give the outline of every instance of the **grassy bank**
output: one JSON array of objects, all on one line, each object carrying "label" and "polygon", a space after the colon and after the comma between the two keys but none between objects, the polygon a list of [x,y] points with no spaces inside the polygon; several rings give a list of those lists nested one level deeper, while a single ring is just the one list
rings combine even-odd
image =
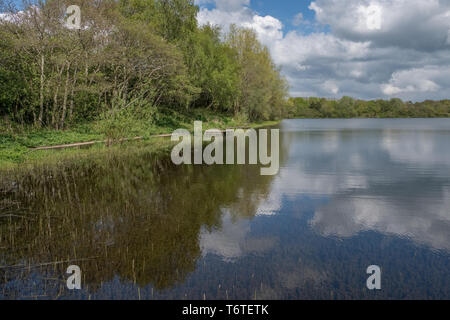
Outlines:
[{"label": "grassy bank", "polygon": [[152,123],[145,121],[126,124],[128,130],[118,130],[121,138],[144,137],[141,141],[118,143],[108,147],[102,142],[88,147],[80,147],[57,150],[33,150],[38,147],[106,140],[110,137],[105,131],[105,123],[101,121],[95,121],[81,125],[74,126],[70,129],[61,131],[14,126],[8,123],[0,122],[0,169],[8,169],[20,167],[37,165],[41,163],[51,164],[96,154],[116,152],[122,152],[134,148],[145,148],[151,150],[158,150],[170,147],[171,143],[169,138],[155,138],[154,135],[171,133],[175,130],[181,128],[192,131],[194,121],[198,120],[203,121],[203,130],[215,128],[222,129],[241,127],[250,127],[254,128],[266,126],[275,125],[277,121],[251,123],[243,119],[234,118],[229,115],[215,113],[208,110],[197,110],[184,113],[167,111],[158,115],[157,119]]}]

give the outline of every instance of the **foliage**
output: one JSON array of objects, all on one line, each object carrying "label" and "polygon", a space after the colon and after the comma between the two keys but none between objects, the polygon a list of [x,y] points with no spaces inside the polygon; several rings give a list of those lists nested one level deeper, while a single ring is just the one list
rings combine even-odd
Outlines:
[{"label": "foliage", "polygon": [[290,117],[309,118],[439,118],[437,117],[445,118],[450,116],[450,100],[416,102],[418,103],[408,102],[404,102],[400,99],[396,98],[388,101],[384,100],[377,100],[367,101],[354,99],[350,97],[344,97],[339,100],[331,100],[315,98],[290,98],[287,104],[287,111]]},{"label": "foliage", "polygon": [[[217,112],[241,113],[252,120],[273,119],[282,115],[281,109],[285,104],[286,93],[284,82],[272,61],[267,49],[259,43],[253,31],[234,28],[231,34],[223,36],[218,28],[211,26],[198,27],[196,17],[199,9],[192,0],[132,0],[128,1],[102,0],[50,0],[25,3],[23,12],[5,8],[0,0],[0,8],[8,13],[9,18],[0,20],[0,115],[15,123],[61,130],[83,123],[101,120],[105,126],[101,128],[107,136],[126,134],[120,127],[134,126],[139,119],[148,123],[155,123],[153,117],[159,109],[171,109],[179,112],[201,108],[207,108]],[[65,9],[70,5],[78,5],[82,11],[81,30],[68,29],[64,22]]]},{"label": "foliage", "polygon": [[[207,109],[176,110],[164,107],[150,109],[146,106],[137,104],[133,107],[116,113],[106,112],[100,116],[99,120],[76,124],[67,129],[57,131],[50,128],[36,128],[32,126],[25,126],[12,122],[7,122],[0,120],[0,169],[7,167],[14,167],[25,162],[36,163],[47,162],[53,159],[59,159],[66,154],[80,153],[95,154],[105,148],[105,144],[99,144],[87,149],[72,148],[60,150],[50,150],[38,151],[31,149],[40,146],[50,146],[83,142],[97,141],[118,142],[123,138],[129,138],[142,137],[144,142],[155,144],[166,141],[170,142],[170,139],[151,137],[155,135],[170,133],[179,128],[184,128],[193,132],[193,123],[197,120],[203,121],[203,129],[222,129],[240,127],[262,127],[274,125],[277,121],[248,122],[246,118],[240,115],[234,117],[228,113]],[[129,141],[123,147],[134,144]]]},{"label": "foliage", "polygon": [[234,114],[245,113],[250,120],[261,119],[272,119],[282,116],[282,109],[285,105],[284,97],[287,95],[287,85],[273,62],[267,47],[262,46],[258,40],[256,33],[252,30],[239,28],[232,26],[230,32],[227,37],[227,42],[233,50],[235,60],[237,61],[239,69],[239,78],[237,95],[234,104]]}]

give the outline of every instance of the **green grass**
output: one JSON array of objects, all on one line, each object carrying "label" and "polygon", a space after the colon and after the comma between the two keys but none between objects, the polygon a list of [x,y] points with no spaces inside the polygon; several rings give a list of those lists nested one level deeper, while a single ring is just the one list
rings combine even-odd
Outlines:
[{"label": "green grass", "polygon": [[157,114],[153,123],[142,120],[135,121],[127,136],[122,138],[144,137],[143,141],[137,142],[129,142],[108,148],[102,143],[89,147],[64,149],[60,150],[32,150],[37,147],[94,141],[103,141],[107,138],[101,131],[101,123],[95,122],[74,126],[67,130],[59,131],[49,129],[23,128],[11,128],[0,121],[0,169],[7,169],[25,165],[33,165],[42,162],[51,162],[66,161],[91,154],[118,149],[122,150],[128,146],[155,147],[167,147],[168,139],[151,137],[158,134],[170,134],[175,130],[181,128],[193,131],[193,124],[195,120],[203,121],[203,129],[223,129],[241,127],[248,127],[255,128],[276,125],[277,121],[250,123],[242,119],[238,119],[226,114],[219,114],[210,110],[200,109],[183,112],[179,112],[167,109]]}]

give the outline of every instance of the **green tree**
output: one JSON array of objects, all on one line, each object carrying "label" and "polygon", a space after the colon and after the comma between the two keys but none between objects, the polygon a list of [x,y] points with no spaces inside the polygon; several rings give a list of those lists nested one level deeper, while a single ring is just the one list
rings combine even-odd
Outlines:
[{"label": "green tree", "polygon": [[234,104],[234,114],[243,113],[251,120],[272,118],[277,112],[272,111],[286,104],[287,87],[285,80],[281,77],[280,72],[276,67],[271,58],[268,48],[264,46],[258,41],[256,33],[252,30],[232,26],[227,37],[227,42],[234,51],[234,55],[239,67],[239,87]]}]

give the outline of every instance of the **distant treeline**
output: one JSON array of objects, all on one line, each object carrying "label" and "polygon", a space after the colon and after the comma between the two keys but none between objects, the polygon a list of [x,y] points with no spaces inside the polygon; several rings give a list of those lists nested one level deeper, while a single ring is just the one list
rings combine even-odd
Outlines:
[{"label": "distant treeline", "polygon": [[[205,108],[219,112],[232,114],[252,121],[279,118],[285,114],[287,94],[287,83],[274,63],[267,48],[258,41],[254,31],[233,26],[226,34],[214,26],[199,26],[197,20],[198,6],[191,0],[64,0],[26,1],[22,12],[5,4],[12,1],[0,0],[0,12],[5,13],[0,18],[0,117],[15,122],[63,130],[72,124],[100,119],[114,119],[110,127],[117,125],[113,122],[125,118],[146,119],[151,122],[160,109],[186,110],[197,108]],[[66,7],[77,4],[81,9],[81,30],[69,29],[65,23]]]},{"label": "distant treeline", "polygon": [[389,100],[375,100],[367,101],[354,99],[350,97],[344,97],[339,100],[333,100],[321,98],[291,98],[288,102],[288,112],[290,117],[307,118],[436,118],[441,117],[445,118],[450,117],[450,100],[434,101],[429,100],[415,103],[411,102],[405,102],[400,99],[396,98]]}]

